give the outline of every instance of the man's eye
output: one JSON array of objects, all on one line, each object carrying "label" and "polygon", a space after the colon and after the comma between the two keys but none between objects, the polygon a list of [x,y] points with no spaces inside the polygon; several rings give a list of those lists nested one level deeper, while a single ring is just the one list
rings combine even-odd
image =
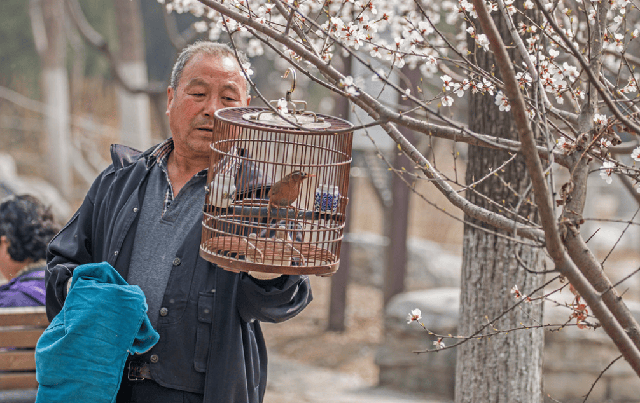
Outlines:
[{"label": "man's eye", "polygon": [[236,100],[235,98],[229,97],[223,97],[223,99],[228,101],[235,102]]},{"label": "man's eye", "polygon": [[191,93],[192,96],[195,96],[200,97],[206,95],[203,93]]}]

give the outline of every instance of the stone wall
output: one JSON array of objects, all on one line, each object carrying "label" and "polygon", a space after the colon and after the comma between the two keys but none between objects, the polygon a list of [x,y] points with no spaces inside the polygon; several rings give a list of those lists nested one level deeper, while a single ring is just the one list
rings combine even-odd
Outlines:
[{"label": "stone wall", "polygon": [[[439,287],[460,286],[460,268],[462,263],[459,251],[455,250],[458,246],[446,247],[440,244],[419,238],[409,238],[407,243],[408,253],[407,275],[405,286],[408,291]],[[368,232],[358,232],[345,235],[345,241],[351,245],[351,261],[350,274],[352,281],[356,281],[360,284],[382,288],[384,275],[385,261],[385,253],[384,249],[388,243],[388,239],[383,236]]]},{"label": "stone wall", "polygon": [[[545,340],[544,385],[545,392],[564,403],[580,403],[584,401],[584,396],[604,368],[621,354],[602,328],[595,330],[582,330],[572,325],[558,332],[546,332]],[[627,362],[622,357],[606,371],[590,393],[588,402],[635,403],[640,402],[640,380]],[[565,323],[568,317],[567,309],[547,303],[545,307],[545,323]],[[640,303],[633,301],[625,301],[635,318],[640,321]]]},{"label": "stone wall", "polygon": [[420,354],[413,352],[419,350],[432,349],[434,338],[429,336],[422,327],[415,323],[407,324],[407,313],[416,308],[421,309],[423,316],[422,322],[428,324],[430,330],[443,334],[455,334],[457,326],[459,290],[455,288],[439,288],[428,291],[417,291],[399,294],[390,301],[385,313],[385,341],[380,347],[376,356],[376,363],[379,367],[379,381],[381,385],[407,390],[422,392],[453,398],[455,380],[456,349],[448,349],[436,353]]}]

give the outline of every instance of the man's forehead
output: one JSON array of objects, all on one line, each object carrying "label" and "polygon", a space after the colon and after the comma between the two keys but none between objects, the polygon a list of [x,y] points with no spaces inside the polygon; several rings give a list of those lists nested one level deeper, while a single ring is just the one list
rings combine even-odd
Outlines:
[{"label": "man's forehead", "polygon": [[[236,59],[228,56],[224,56],[203,54],[198,54],[191,59],[185,67],[185,78],[187,79],[184,83],[185,86],[201,85],[208,85],[210,81],[206,79],[210,77],[220,79],[219,73],[222,72],[225,76],[226,84],[234,84],[241,85],[245,83],[240,67]],[[209,73],[207,71],[208,66],[218,71]],[[215,76],[210,75],[213,73]]]},{"label": "man's forehead", "polygon": [[[185,91],[191,88],[201,86],[205,88],[211,88],[213,83],[198,77],[197,77],[190,80],[185,84],[184,89]],[[228,90],[233,91],[238,93],[242,93],[243,89],[242,89],[240,84],[232,81],[227,81],[222,83],[218,88],[219,91]]]},{"label": "man's forehead", "polygon": [[231,70],[235,70],[240,71],[240,67],[236,59],[228,56],[227,56],[220,58],[221,63],[225,69]]},{"label": "man's forehead", "polygon": [[241,75],[241,69],[239,63],[234,57],[227,55],[215,55],[203,53],[200,53],[193,56],[187,63],[184,70],[197,68],[199,66],[214,65],[218,68],[230,72],[236,72]]}]

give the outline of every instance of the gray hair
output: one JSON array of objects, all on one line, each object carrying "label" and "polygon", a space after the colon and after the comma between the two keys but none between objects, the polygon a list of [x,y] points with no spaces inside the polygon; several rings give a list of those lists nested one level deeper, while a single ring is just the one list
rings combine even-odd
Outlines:
[{"label": "gray hair", "polygon": [[[221,58],[224,57],[231,57],[236,59],[236,54],[232,48],[226,44],[207,41],[197,41],[194,43],[189,45],[183,49],[179,55],[171,73],[170,85],[174,90],[177,90],[183,71],[187,63],[195,56],[199,54],[204,54]],[[240,65],[248,65],[248,60],[245,54],[241,51],[237,50]],[[249,96],[251,88],[248,81],[242,72],[241,74],[245,80],[246,88],[246,95]]]}]

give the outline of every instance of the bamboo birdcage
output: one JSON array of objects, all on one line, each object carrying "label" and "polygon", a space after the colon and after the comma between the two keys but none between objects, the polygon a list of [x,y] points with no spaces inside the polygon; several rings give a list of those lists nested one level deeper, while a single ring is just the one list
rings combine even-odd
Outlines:
[{"label": "bamboo birdcage", "polygon": [[[331,275],[338,269],[341,245],[344,233],[353,133],[349,122],[331,116],[296,111],[281,116],[266,108],[243,107],[219,109],[215,114],[206,200],[204,208],[203,225],[200,253],[203,258],[226,269],[236,271],[254,271],[270,273]],[[269,202],[270,190],[275,183],[294,171],[301,171],[311,176],[302,181],[298,198],[289,206],[272,206]],[[291,102],[289,91],[286,100]]]}]

